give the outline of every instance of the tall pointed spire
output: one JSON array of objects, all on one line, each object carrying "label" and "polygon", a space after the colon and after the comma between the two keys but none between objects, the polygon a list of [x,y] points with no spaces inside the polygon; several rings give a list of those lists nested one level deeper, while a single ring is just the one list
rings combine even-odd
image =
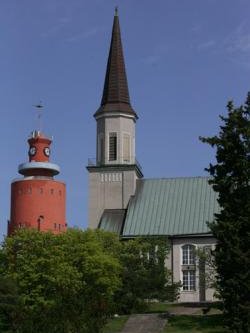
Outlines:
[{"label": "tall pointed spire", "polygon": [[87,169],[89,173],[89,224],[90,228],[97,228],[107,209],[113,211],[120,210],[124,212],[132,195],[134,195],[136,187],[136,180],[143,177],[142,171],[138,165],[136,159],[135,144],[136,146],[136,124],[137,116],[130,103],[128,87],[121,39],[118,14],[118,10],[116,8],[114,17],[112,35],[107,66],[101,105],[94,115],[96,122],[96,161],[90,160]]},{"label": "tall pointed spire", "polygon": [[132,114],[137,118],[135,113],[131,106],[130,101],[127,79],[124,59],[123,52],[119,22],[118,11],[116,6],[115,11],[112,33],[110,48],[106,71],[103,93],[100,107],[97,111],[95,115],[104,112],[114,111],[118,111],[127,113]]}]

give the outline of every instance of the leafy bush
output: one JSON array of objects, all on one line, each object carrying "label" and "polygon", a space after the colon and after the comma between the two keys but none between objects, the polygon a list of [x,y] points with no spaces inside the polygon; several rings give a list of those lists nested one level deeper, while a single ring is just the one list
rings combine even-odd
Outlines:
[{"label": "leafy bush", "polygon": [[117,235],[99,230],[91,231],[70,230],[59,235],[54,235],[50,233],[43,233],[33,230],[22,229],[10,238],[6,238],[0,251],[0,279],[2,283],[0,290],[0,324],[1,332],[24,333],[38,332],[43,333],[98,333],[112,313],[126,313],[145,310],[148,300],[157,298],[163,300],[172,299],[176,296],[177,286],[171,284],[171,275],[165,266],[165,259],[168,252],[167,241],[162,239],[138,239],[121,242]]},{"label": "leafy bush", "polygon": [[7,238],[1,251],[0,276],[14,281],[18,290],[18,302],[11,311],[12,317],[12,331],[20,333],[42,332],[59,333],[72,333],[99,332],[112,310],[113,294],[120,286],[120,276],[121,267],[118,260],[104,250],[102,244],[97,238],[93,231],[81,232],[83,231],[70,230],[60,235],[56,236],[49,233],[42,233],[32,230],[20,230],[12,238]]}]

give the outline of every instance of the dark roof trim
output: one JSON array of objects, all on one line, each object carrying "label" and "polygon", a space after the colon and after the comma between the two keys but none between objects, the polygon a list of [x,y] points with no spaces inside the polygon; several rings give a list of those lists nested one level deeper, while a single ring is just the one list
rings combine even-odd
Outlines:
[{"label": "dark roof trim", "polygon": [[171,235],[168,237],[173,239],[177,238],[194,238],[203,237],[201,238],[213,237],[215,238],[213,234],[211,233],[199,233],[195,234],[187,234],[175,235]]},{"label": "dark roof trim", "polygon": [[209,233],[202,233],[198,234],[192,234],[174,235],[121,235],[121,238],[126,238],[130,239],[133,238],[148,238],[146,237],[153,238],[162,238],[166,237],[170,239],[183,238],[211,238],[211,237],[215,238],[213,234]]},{"label": "dark roof trim", "polygon": [[89,172],[115,172],[124,171],[135,170],[136,173],[139,179],[143,177],[143,174],[141,168],[136,164],[114,164],[114,165],[96,166],[88,166],[86,167]]}]

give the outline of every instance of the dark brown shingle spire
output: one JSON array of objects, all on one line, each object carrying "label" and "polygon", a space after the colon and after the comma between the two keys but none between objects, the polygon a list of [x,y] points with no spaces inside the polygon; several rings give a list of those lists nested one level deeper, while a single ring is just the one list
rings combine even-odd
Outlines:
[{"label": "dark brown shingle spire", "polygon": [[118,11],[116,7],[115,14],[113,24],[112,35],[107,65],[104,86],[100,109],[99,107],[95,115],[104,112],[111,112],[118,111],[133,114],[137,117],[134,111],[131,107],[126,73],[123,52],[120,29],[118,14]]}]

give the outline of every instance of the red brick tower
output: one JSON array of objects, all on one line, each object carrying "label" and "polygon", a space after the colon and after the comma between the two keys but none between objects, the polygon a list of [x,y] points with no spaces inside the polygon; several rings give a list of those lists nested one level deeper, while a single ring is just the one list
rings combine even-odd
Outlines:
[{"label": "red brick tower", "polygon": [[11,185],[11,205],[10,220],[8,226],[8,235],[10,235],[18,228],[22,227],[32,228],[43,231],[51,231],[56,234],[66,230],[67,227],[65,215],[65,198],[66,192],[64,183],[56,180],[52,177],[60,173],[60,168],[55,164],[49,162],[50,150],[50,145],[52,140],[39,131],[34,131],[28,140],[29,148],[29,163],[24,163],[19,165],[18,172],[25,177],[13,181]]}]

